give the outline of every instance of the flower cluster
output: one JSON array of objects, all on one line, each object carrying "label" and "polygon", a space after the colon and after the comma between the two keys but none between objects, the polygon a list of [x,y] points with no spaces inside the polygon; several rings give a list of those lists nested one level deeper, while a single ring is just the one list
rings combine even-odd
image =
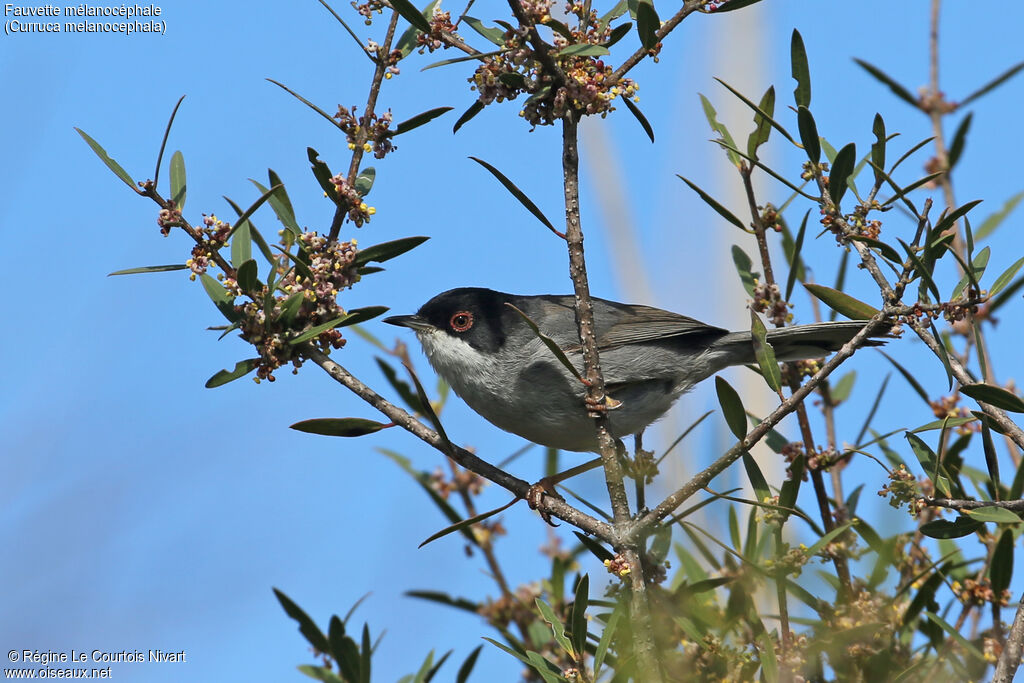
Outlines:
[{"label": "flower cluster", "polygon": [[372,25],[372,18],[374,13],[381,14],[386,5],[383,0],[368,0],[362,3],[351,2],[352,7],[364,18],[366,25]]},{"label": "flower cluster", "polygon": [[898,509],[906,503],[911,516],[916,517],[925,506],[920,498],[921,490],[914,476],[906,469],[905,465],[901,464],[889,473],[890,481],[878,491],[878,495],[884,497],[888,496],[889,506]]},{"label": "flower cluster", "polygon": [[627,578],[631,571],[627,562],[621,554],[617,554],[611,559],[604,560],[603,564],[609,573],[621,579]]},{"label": "flower cluster", "polygon": [[480,476],[466,469],[458,469],[452,477],[448,478],[439,466],[430,477],[430,485],[443,499],[448,499],[452,492],[464,492],[474,496],[479,495],[487,482]]},{"label": "flower cluster", "polygon": [[789,310],[793,305],[783,300],[780,287],[776,283],[768,284],[755,279],[753,291],[753,299],[750,305],[751,309],[756,312],[765,314],[769,321],[778,327],[793,320],[793,315]]},{"label": "flower cluster", "polygon": [[953,581],[951,588],[961,602],[965,604],[981,605],[991,603],[1004,607],[1009,605],[1010,599],[1009,590],[1005,590],[997,596],[991,586],[989,579],[982,579],[978,580],[966,578],[962,581]]},{"label": "flower cluster", "polygon": [[[203,226],[198,228],[197,232],[202,240],[193,247],[191,257],[185,262],[191,271],[190,279],[194,281],[197,275],[204,274],[214,258],[214,254],[226,244],[231,233],[231,225],[219,220],[216,216],[204,214]],[[180,219],[180,210],[177,215]]]},{"label": "flower cluster", "polygon": [[171,228],[182,225],[182,216],[181,211],[174,200],[165,200],[164,207],[159,212],[157,222],[160,227],[160,232],[165,237],[169,235]]},{"label": "flower cluster", "polygon": [[338,125],[345,134],[348,142],[349,149],[355,149],[357,145],[362,144],[365,152],[372,151],[375,158],[381,159],[390,152],[397,150],[391,139],[394,132],[388,129],[392,122],[392,114],[390,110],[380,115],[375,113],[356,117],[357,106],[353,106],[349,109],[339,105],[338,111],[334,116],[338,121]]},{"label": "flower cluster", "polygon": [[[314,232],[306,232],[296,237],[302,256],[295,258],[302,266],[293,268],[282,258],[277,267],[283,277],[276,286],[283,294],[275,296],[273,309],[266,307],[266,286],[249,301],[235,305],[241,337],[258,349],[257,381],[264,379],[274,381],[273,371],[290,361],[296,371],[301,365],[297,347],[289,343],[297,332],[335,320],[345,313],[337,301],[337,294],[360,279],[355,262],[357,242],[333,242]],[[346,342],[337,328],[322,332],[310,342],[323,351],[342,348]],[[238,282],[227,277],[223,283],[229,294],[236,297],[242,294]]]},{"label": "flower cluster", "polygon": [[[934,414],[938,419],[968,417],[971,413],[967,407],[958,405],[960,401],[960,395],[957,391],[952,394],[929,402]],[[962,435],[976,431],[981,431],[980,423],[975,422],[961,425],[956,428],[957,433]]]},{"label": "flower cluster", "polygon": [[534,0],[521,3],[527,20],[525,26],[508,31],[504,35],[506,50],[501,54],[484,59],[470,80],[473,89],[479,92],[479,102],[484,105],[497,101],[512,100],[524,93],[530,95],[519,114],[533,126],[553,124],[571,110],[586,115],[605,115],[614,110],[613,101],[618,97],[635,99],[638,86],[631,78],[613,79],[614,70],[597,56],[557,54],[571,45],[601,45],[608,41],[612,30],[610,26],[602,26],[595,10],[584,16],[583,3],[569,3],[566,10],[581,17],[581,27],[568,29],[569,37],[555,31],[553,44],[556,50],[548,55],[556,64],[558,73],[551,73],[528,42],[532,25],[550,22],[551,0]]},{"label": "flower cluster", "polygon": [[796,548],[788,548],[786,552],[777,558],[766,560],[764,565],[766,569],[777,572],[779,577],[788,575],[799,576],[802,572],[802,568],[810,559],[807,553],[808,549],[807,546],[801,543]]},{"label": "flower cluster", "polygon": [[448,45],[442,40],[442,36],[447,35],[454,35],[456,27],[451,21],[451,16],[449,11],[441,11],[440,7],[435,7],[431,18],[429,22],[431,29],[430,34],[418,33],[416,40],[421,55],[425,50],[432,53],[436,50]]},{"label": "flower cluster", "polygon": [[356,188],[350,184],[345,176],[339,174],[332,177],[329,181],[334,185],[338,199],[348,208],[347,217],[359,228],[376,213],[375,208],[367,205]]}]

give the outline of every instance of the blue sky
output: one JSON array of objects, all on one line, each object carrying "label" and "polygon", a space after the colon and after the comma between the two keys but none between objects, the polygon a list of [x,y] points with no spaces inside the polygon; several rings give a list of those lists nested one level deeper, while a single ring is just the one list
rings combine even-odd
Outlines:
[{"label": "blue sky", "polygon": [[[168,114],[179,96],[186,95],[168,146],[183,151],[188,169],[188,214],[231,214],[222,194],[246,205],[258,196],[247,178],[265,181],[268,166],[282,175],[302,225],[325,231],[331,212],[309,173],[305,149],[312,145],[336,170],[347,164],[348,152],[337,130],[264,78],[278,79],[329,111],[339,103],[364,105],[370,66],[319,2],[178,3],[163,7],[166,35],[19,34],[0,37],[0,81],[4,86],[0,220],[11,287],[0,351],[7,359],[0,397],[4,460],[0,536],[7,558],[0,569],[0,643],[10,649],[187,651],[188,664],[113,665],[120,680],[300,680],[293,666],[313,660],[270,591],[280,587],[321,623],[371,593],[354,618],[386,632],[375,672],[385,681],[413,671],[432,647],[460,662],[487,632],[473,617],[403,597],[410,589],[441,589],[479,600],[492,590],[479,558],[466,558],[455,536],[418,550],[416,545],[446,523],[408,477],[373,449],[394,448],[425,470],[440,464],[439,455],[397,429],[358,440],[334,440],[293,432],[287,425],[309,417],[376,415],[312,365],[271,385],[240,381],[214,391],[202,388],[208,376],[250,354],[241,341],[204,330],[220,321],[201,288],[179,273],[106,278],[120,268],[182,261],[190,248],[182,235],[159,236],[154,205],[129,193],[76,135],[75,125],[96,138],[137,180],[150,177]],[[726,255],[738,235],[674,178],[679,172],[724,198],[737,187],[703,119],[697,94],[703,92],[724,112],[731,97],[711,76],[718,75],[755,97],[774,82],[781,106],[790,103],[789,36],[798,27],[810,53],[818,130],[837,146],[851,140],[866,152],[873,114],[881,110],[900,150],[931,134],[927,123],[851,62],[865,57],[914,90],[927,79],[927,3],[810,3],[775,0],[748,12],[690,17],[667,42],[660,62],[636,68],[642,108],[657,132],[654,146],[624,108],[587,130],[583,145],[583,207],[592,290],[599,296],[656,304],[718,324],[744,325],[744,295]],[[412,312],[431,295],[455,286],[478,285],[524,293],[569,292],[564,248],[468,156],[484,157],[513,179],[555,220],[561,205],[557,130],[528,131],[513,104],[491,107],[453,136],[450,125],[473,100],[466,64],[420,72],[419,67],[442,58],[416,55],[385,88],[381,102],[400,120],[436,106],[454,106],[454,113],[396,140],[400,150],[380,163],[370,201],[379,211],[366,228],[345,230],[366,245],[410,235],[432,235],[431,241],[343,295],[344,306],[388,305],[394,313]],[[1019,116],[1024,81],[1014,81],[978,102],[957,186],[958,201],[983,198],[976,223],[1021,189]],[[1019,38],[1024,9],[1012,3],[982,11],[967,3],[949,3],[943,14],[943,89],[955,100],[1023,58]],[[550,531],[521,504],[504,515],[510,534],[497,548],[514,584],[538,578],[545,564],[535,551]],[[518,439],[495,431],[453,397],[444,416],[450,435],[495,462],[519,447]],[[895,376],[879,422],[880,430],[932,418]],[[1006,306],[992,350],[1000,381],[1019,375],[1019,352],[1010,338],[1021,302]],[[677,477],[705,462],[724,441],[715,417],[668,470]],[[369,345],[354,336],[337,360],[374,386],[385,388]],[[889,345],[894,355],[943,393],[932,363],[910,339]],[[479,661],[479,680],[512,680],[519,663],[488,645]],[[817,280],[831,283],[839,252],[828,235],[807,246]],[[1020,257],[1013,218],[993,238],[992,274]],[[873,353],[853,361],[864,402],[871,399],[887,368]],[[684,425],[716,404],[706,387],[687,395],[667,425]],[[640,267],[608,236],[624,222],[609,217],[607,200],[614,195],[637,236],[624,238],[638,251]],[[770,158],[792,172],[800,160],[774,135]],[[840,412],[840,433],[856,432],[864,409],[858,403]],[[541,475],[540,458],[527,455],[511,467],[523,479]],[[869,301],[878,301],[863,273],[850,272],[851,287]],[[591,475],[574,487],[600,499],[600,475]],[[903,168],[906,182],[919,176],[924,153]],[[366,328],[387,341],[396,330],[374,320]],[[873,493],[877,476],[865,488],[865,506],[886,507]],[[787,195],[767,181],[763,198],[780,203]],[[266,210],[255,217],[265,234],[278,228]],[[804,323],[814,319],[805,297],[794,312]],[[483,505],[504,503],[506,494],[489,489]],[[478,3],[473,12],[484,17],[504,4]],[[745,136],[750,116],[743,110],[733,135]],[[893,514],[892,529],[909,528],[909,518]],[[747,43],[740,21],[754,29],[757,46]],[[639,298],[637,282],[650,281],[652,294]],[[729,472],[718,487],[742,481],[739,472]],[[606,145],[615,165],[604,164],[599,144]],[[360,35],[378,37],[355,20]]]}]

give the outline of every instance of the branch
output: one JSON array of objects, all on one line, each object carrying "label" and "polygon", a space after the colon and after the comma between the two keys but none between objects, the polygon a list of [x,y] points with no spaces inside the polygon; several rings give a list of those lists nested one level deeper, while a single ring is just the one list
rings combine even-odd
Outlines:
[{"label": "branch", "polygon": [[740,441],[704,470],[696,475],[682,487],[664,499],[657,507],[640,517],[629,531],[629,538],[640,537],[657,522],[666,518],[688,499],[701,490],[716,476],[726,469],[762,438],[787,415],[791,413],[812,391],[842,363],[847,359],[876,331],[884,324],[885,314],[881,312],[865,323],[865,327],[827,361],[818,373],[795,391]]},{"label": "branch", "polygon": [[[319,350],[307,345],[302,353],[318,365],[333,378],[385,415],[394,423],[446,455],[463,467],[508,490],[519,498],[525,498],[531,485],[484,461],[467,450],[452,444],[404,410],[386,400]],[[576,509],[557,498],[546,496],[541,501],[540,510],[580,529],[613,546],[617,545],[618,539],[611,526]]]}]

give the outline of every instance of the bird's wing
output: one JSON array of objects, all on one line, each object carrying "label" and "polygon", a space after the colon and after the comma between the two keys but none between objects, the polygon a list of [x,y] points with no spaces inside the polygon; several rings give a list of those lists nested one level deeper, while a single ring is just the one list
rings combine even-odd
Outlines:
[{"label": "bird's wing", "polygon": [[[627,305],[601,299],[593,298],[594,316],[599,350],[608,349],[630,344],[649,342],[691,335],[708,335],[716,337],[727,334],[728,330],[708,325],[692,318],[653,307],[638,305]],[[546,297],[546,303],[552,307],[549,311],[560,309],[563,315],[573,315],[573,298],[569,296],[559,297]],[[572,334],[555,339],[566,352],[578,352],[580,347],[574,329]]]},{"label": "bird's wing", "polygon": [[602,326],[598,321],[598,345],[601,350],[623,345],[655,341],[670,338],[694,335],[707,335],[718,336],[727,334],[727,330],[709,325],[692,318],[660,309],[644,306],[633,306],[625,311],[616,311],[617,322],[608,326]]}]

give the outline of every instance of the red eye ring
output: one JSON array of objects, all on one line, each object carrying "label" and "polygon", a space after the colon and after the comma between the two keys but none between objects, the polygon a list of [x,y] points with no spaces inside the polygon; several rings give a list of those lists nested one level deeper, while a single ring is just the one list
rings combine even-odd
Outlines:
[{"label": "red eye ring", "polygon": [[459,311],[453,314],[449,323],[452,330],[459,333],[468,331],[474,325],[474,318],[472,312],[463,310],[465,311]]}]

